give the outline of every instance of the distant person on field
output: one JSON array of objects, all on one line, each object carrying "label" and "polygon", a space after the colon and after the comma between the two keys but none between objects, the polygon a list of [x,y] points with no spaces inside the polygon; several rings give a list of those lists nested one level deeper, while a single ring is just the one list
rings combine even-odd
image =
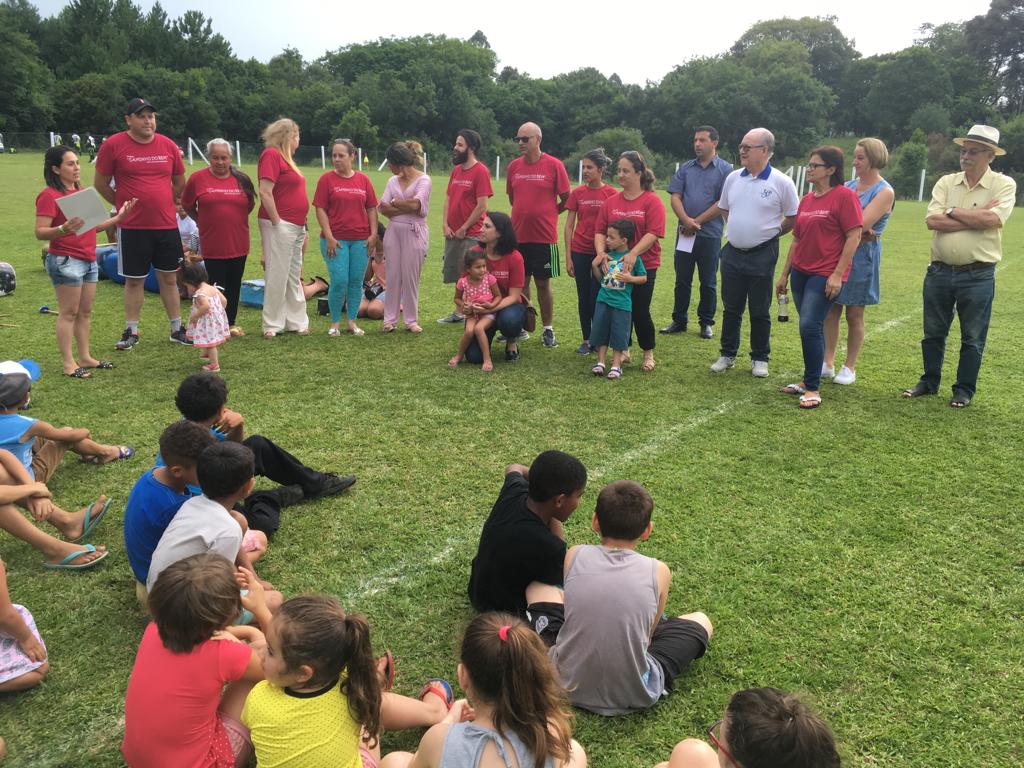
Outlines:
[{"label": "distant person on field", "polygon": [[578,506],[586,486],[587,470],[578,459],[561,451],[549,450],[538,455],[529,467],[516,464],[506,467],[504,485],[482,529],[477,552],[472,565],[468,591],[470,602],[477,611],[504,611],[524,616],[527,611],[527,589],[534,583],[556,586],[561,584],[566,545],[562,525]]},{"label": "distant person on field", "polygon": [[719,132],[712,126],[704,125],[694,129],[694,159],[681,165],[669,183],[672,210],[678,218],[678,234],[695,238],[689,250],[675,249],[674,261],[675,277],[674,299],[671,322],[659,332],[663,334],[686,332],[694,269],[699,273],[699,300],[696,310],[700,338],[712,339],[717,305],[717,276],[723,229],[721,212],[717,205],[725,180],[733,170],[733,166],[718,155]]},{"label": "distant person on field", "polygon": [[[138,203],[125,217],[119,229],[119,273],[125,277],[124,300],[126,328],[115,346],[119,350],[129,350],[139,343],[139,321],[144,295],[144,283],[151,267],[155,270],[160,289],[160,295],[171,326],[170,341],[188,345],[185,330],[182,325],[176,271],[184,255],[176,223],[176,213],[185,183],[185,171],[179,148],[172,140],[156,132],[157,118],[155,107],[143,98],[133,98],[126,107],[125,118],[128,129],[111,137],[102,144],[96,163],[94,185],[102,197],[119,209],[129,200],[137,199]],[[116,187],[111,183],[116,178]]]},{"label": "distant person on field", "polygon": [[676,744],[669,761],[658,764],[657,768],[820,768],[839,768],[841,764],[834,737],[827,724],[794,695],[774,688],[753,688],[739,691],[733,695],[723,716],[707,729],[708,738],[715,747],[699,739],[689,738]]},{"label": "distant person on field", "polygon": [[616,481],[605,486],[599,493],[591,526],[601,539],[601,544],[574,546],[567,552],[564,569],[564,593],[556,587],[535,585],[529,591],[531,621],[542,638],[552,647],[550,652],[573,704],[601,715],[625,714],[651,708],[673,689],[676,678],[707,649],[713,629],[710,619],[701,611],[670,618],[664,617],[672,575],[666,564],[636,552],[637,546],[651,535],[654,502],[645,488],[634,481]]},{"label": "distant person on field", "polygon": [[[463,273],[463,263],[467,250],[476,246],[484,215],[487,209],[487,199],[493,195],[489,169],[476,159],[483,142],[478,132],[470,129],[463,129],[458,132],[452,153],[454,166],[449,179],[444,203],[443,222],[445,245],[442,269],[442,275],[445,285],[455,283]],[[461,323],[465,319],[456,310],[440,319],[438,323]]]},{"label": "distant person on field", "polygon": [[557,342],[553,329],[553,292],[550,280],[560,274],[560,256],[558,246],[558,218],[570,194],[570,183],[563,162],[541,151],[542,131],[536,123],[528,122],[520,126],[515,138],[520,156],[510,163],[507,170],[506,190],[511,206],[511,214],[519,249],[525,262],[526,282],[523,293],[528,299],[530,278],[534,278],[543,327],[542,339],[545,347],[556,347]]},{"label": "distant person on field", "polygon": [[934,234],[931,247],[931,261],[924,280],[924,337],[921,343],[924,372],[916,385],[902,393],[907,397],[936,394],[939,388],[947,338],[955,311],[960,320],[961,346],[956,378],[952,388],[951,408],[967,408],[975,394],[992,311],[996,263],[1002,259],[1002,229],[1014,209],[1017,184],[1011,177],[993,171],[990,166],[993,159],[1006,153],[999,145],[999,130],[981,124],[972,126],[967,136],[953,139],[960,147],[960,172],[942,176],[934,186],[925,224]]}]

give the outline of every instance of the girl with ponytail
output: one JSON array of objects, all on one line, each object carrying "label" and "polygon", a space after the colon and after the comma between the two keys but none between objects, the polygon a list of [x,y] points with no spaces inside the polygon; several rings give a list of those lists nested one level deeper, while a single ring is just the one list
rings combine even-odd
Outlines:
[{"label": "girl with ponytail", "polygon": [[369,625],[363,615],[346,613],[332,596],[310,595],[287,600],[269,622],[262,662],[266,680],[253,687],[242,713],[242,721],[250,730],[258,764],[306,766],[332,765],[341,768],[376,768],[380,758],[379,734],[382,730],[430,726],[442,721],[452,704],[451,687],[444,681],[432,678],[423,689],[418,700],[388,692],[393,678],[393,660],[389,653],[379,664],[373,657]]},{"label": "girl with ponytail", "polygon": [[429,730],[422,739],[416,754],[393,752],[381,762],[381,768],[511,768],[586,768],[586,756],[581,746],[571,738],[572,716],[567,697],[540,637],[520,619],[509,614],[487,613],[478,616],[468,625],[462,644],[457,678],[467,697],[456,702],[443,722]]}]

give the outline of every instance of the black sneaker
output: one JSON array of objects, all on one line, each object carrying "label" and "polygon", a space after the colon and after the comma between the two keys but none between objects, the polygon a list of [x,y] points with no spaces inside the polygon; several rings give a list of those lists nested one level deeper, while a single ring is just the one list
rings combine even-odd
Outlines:
[{"label": "black sneaker", "polygon": [[186,327],[182,326],[176,331],[172,331],[169,337],[169,341],[186,345],[193,345],[192,340],[188,339]]},{"label": "black sneaker", "polygon": [[121,338],[115,345],[115,349],[118,350],[125,351],[130,350],[140,342],[140,338],[137,332],[133,333],[129,328],[126,328],[123,333]]},{"label": "black sneaker", "polygon": [[330,473],[324,473],[322,481],[320,485],[314,492],[305,494],[305,498],[309,500],[314,500],[337,494],[354,485],[357,479],[355,475],[348,475],[340,476]]},{"label": "black sneaker", "polygon": [[552,329],[547,328],[543,330],[542,337],[544,347],[553,348],[559,345]]}]

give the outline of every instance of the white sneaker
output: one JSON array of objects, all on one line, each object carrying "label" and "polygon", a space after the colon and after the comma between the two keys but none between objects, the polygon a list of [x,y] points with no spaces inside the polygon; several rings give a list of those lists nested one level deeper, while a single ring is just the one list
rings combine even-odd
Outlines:
[{"label": "white sneaker", "polygon": [[820,376],[824,378],[831,378],[835,376],[835,371],[834,367],[828,367],[823,364],[821,370]]},{"label": "white sneaker", "polygon": [[852,385],[856,380],[856,376],[855,372],[844,365],[836,375],[833,380],[835,384],[844,385]]},{"label": "white sneaker", "polygon": [[734,367],[735,363],[735,357],[721,356],[710,366],[711,372],[720,373]]},{"label": "white sneaker", "polygon": [[757,360],[752,361],[751,368],[752,376],[760,378],[765,378],[769,376],[768,362],[764,361]]}]

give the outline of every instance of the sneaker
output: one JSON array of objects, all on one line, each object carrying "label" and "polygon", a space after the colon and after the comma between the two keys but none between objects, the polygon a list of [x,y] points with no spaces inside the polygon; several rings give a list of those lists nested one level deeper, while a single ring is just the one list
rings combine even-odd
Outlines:
[{"label": "sneaker", "polygon": [[542,337],[544,347],[553,348],[559,345],[552,329],[548,328],[543,330]]},{"label": "sneaker", "polygon": [[530,338],[530,334],[524,329],[518,336],[515,340],[518,342],[525,342]]},{"label": "sneaker", "polygon": [[460,323],[464,322],[465,318],[464,316],[457,313],[457,312],[453,312],[445,317],[439,319],[436,321],[440,324],[453,324]]},{"label": "sneaker", "polygon": [[754,377],[765,378],[769,376],[768,361],[754,360],[751,365],[751,372]]},{"label": "sneaker", "polygon": [[140,339],[138,332],[133,333],[130,329],[126,328],[123,333],[121,338],[115,345],[115,349],[124,351],[126,350],[130,350],[139,343]]},{"label": "sneaker", "polygon": [[588,342],[584,341],[576,350],[576,354],[583,356],[591,354],[592,350]]},{"label": "sneaker", "polygon": [[305,494],[305,499],[312,500],[318,499],[337,494],[354,485],[357,479],[355,475],[348,475],[340,476],[330,473],[324,473],[320,486],[313,492]]},{"label": "sneaker", "polygon": [[186,345],[191,345],[194,343],[187,336],[187,331],[185,327],[181,327],[176,331],[172,331],[169,337],[169,341]]},{"label": "sneaker", "polygon": [[835,384],[842,385],[852,385],[856,380],[856,376],[855,372],[844,365],[836,375],[835,375],[833,380]]},{"label": "sneaker", "polygon": [[702,339],[712,339],[714,334],[711,325],[701,325],[699,333],[699,337]]},{"label": "sneaker", "polygon": [[720,373],[734,367],[735,363],[735,357],[724,356],[720,356],[710,367],[711,372]]},{"label": "sneaker", "polygon": [[820,376],[824,378],[832,378],[836,375],[834,367],[828,367],[823,363]]}]

